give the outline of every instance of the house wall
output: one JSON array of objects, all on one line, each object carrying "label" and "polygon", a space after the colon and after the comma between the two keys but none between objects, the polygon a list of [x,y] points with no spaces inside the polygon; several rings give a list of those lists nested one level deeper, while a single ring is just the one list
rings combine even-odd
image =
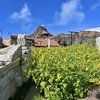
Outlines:
[{"label": "house wall", "polygon": [[27,75],[27,71],[31,68],[30,62],[31,64],[30,60],[25,60],[28,59],[26,58],[31,59],[31,53],[27,54],[25,54],[11,62],[10,62],[3,66],[0,66],[0,100],[7,100],[16,93],[18,87],[16,83],[15,79],[19,77],[22,77],[22,83],[23,83],[28,81]]},{"label": "house wall", "polygon": [[17,44],[17,39],[11,39],[11,45],[16,44]]},{"label": "house wall", "polygon": [[[11,45],[16,44],[17,44],[17,39],[13,38],[11,40]],[[32,45],[32,40],[27,40],[27,45],[30,46]]]}]

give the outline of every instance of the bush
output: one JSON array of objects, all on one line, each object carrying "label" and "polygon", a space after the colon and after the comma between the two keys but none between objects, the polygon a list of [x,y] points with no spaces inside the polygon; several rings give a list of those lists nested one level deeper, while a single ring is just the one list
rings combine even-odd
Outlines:
[{"label": "bush", "polygon": [[78,45],[72,45],[74,46],[64,47],[58,47],[47,49],[49,48],[32,48],[33,52],[33,60],[32,65],[33,63],[33,68],[29,70],[28,75],[31,75],[37,86],[40,86],[41,90],[41,92],[44,91],[44,96],[49,100],[50,100],[50,98],[55,96],[59,98],[59,100],[75,100],[78,98],[82,98],[86,96],[86,91],[91,88],[95,86],[100,85],[100,53],[99,55],[96,48],[92,46]]},{"label": "bush", "polygon": [[89,39],[86,43],[86,45],[89,45],[96,46],[96,39]]}]

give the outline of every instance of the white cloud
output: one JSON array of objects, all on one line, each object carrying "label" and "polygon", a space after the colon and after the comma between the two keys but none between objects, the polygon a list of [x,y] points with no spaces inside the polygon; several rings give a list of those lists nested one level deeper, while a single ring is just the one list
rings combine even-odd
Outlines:
[{"label": "white cloud", "polygon": [[[15,23],[19,23],[20,24],[22,29],[23,29],[27,29],[30,25],[31,20],[32,21],[31,17],[31,13],[27,5],[28,4],[24,4],[23,8],[18,12],[13,12],[10,16],[9,18]],[[24,27],[25,28],[22,27],[25,26],[27,27],[26,28]],[[26,25],[26,24],[27,24],[28,25]]]},{"label": "white cloud", "polygon": [[100,1],[99,0],[96,4],[91,7],[91,10],[93,10],[97,9],[100,5]]},{"label": "white cloud", "polygon": [[55,17],[56,18],[55,21],[57,25],[66,25],[71,22],[73,21],[80,22],[84,19],[85,15],[84,13],[80,11],[81,6],[82,7],[80,3],[80,0],[70,0],[64,3],[62,3],[61,8],[61,12],[56,12]]},{"label": "white cloud", "polygon": [[86,29],[86,31],[95,31],[100,32],[100,27],[96,27],[94,28]]}]

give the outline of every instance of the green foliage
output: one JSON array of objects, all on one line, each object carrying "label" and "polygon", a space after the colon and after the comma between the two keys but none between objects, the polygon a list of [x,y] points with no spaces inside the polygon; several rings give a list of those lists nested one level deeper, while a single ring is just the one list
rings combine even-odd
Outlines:
[{"label": "green foliage", "polygon": [[89,39],[86,43],[86,45],[89,45],[96,46],[96,39]]},{"label": "green foliage", "polygon": [[29,70],[28,75],[31,75],[37,86],[40,86],[41,90],[41,92],[44,91],[44,97],[48,98],[46,99],[49,100],[55,100],[57,99],[49,99],[52,97],[60,98],[58,99],[57,100],[77,100],[77,98],[82,98],[86,96],[86,94],[85,96],[87,90],[97,85],[100,85],[100,55],[95,47],[91,46],[81,45],[76,45],[65,47],[58,47],[52,48],[54,47],[47,49],[49,48],[32,48],[33,53],[32,58],[33,68]]},{"label": "green foliage", "polygon": [[42,100],[42,98],[39,94],[38,96],[34,96],[32,100]]},{"label": "green foliage", "polygon": [[[51,95],[48,97],[48,100],[60,100],[60,98],[56,95]],[[34,95],[33,100],[41,100],[44,98],[40,95],[36,96],[35,97]],[[45,100],[47,100],[47,99],[43,99]]]},{"label": "green foliage", "polygon": [[71,38],[71,35],[68,35],[67,38]]}]

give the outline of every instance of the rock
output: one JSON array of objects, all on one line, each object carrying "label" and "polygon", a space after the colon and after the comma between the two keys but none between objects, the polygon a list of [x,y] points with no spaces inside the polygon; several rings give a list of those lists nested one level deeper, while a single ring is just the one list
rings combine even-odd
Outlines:
[{"label": "rock", "polygon": [[100,37],[97,37],[96,39],[96,43],[98,51],[100,52]]},{"label": "rock", "polygon": [[5,64],[5,62],[4,61],[0,61],[0,66],[6,65]]},{"label": "rock", "polygon": [[[35,32],[34,32],[30,35],[27,37],[38,39],[42,39],[40,38],[44,39],[48,38],[56,40],[59,44],[64,46],[68,46],[75,43],[82,44],[86,43],[91,39],[97,39],[95,38],[100,36],[100,32],[92,31],[87,31],[73,32],[71,36],[71,33],[64,34],[64,33],[59,34],[55,36],[54,36],[49,32],[48,31],[44,26],[39,26],[36,30]],[[95,45],[95,44],[96,43],[92,44]]]},{"label": "rock", "polygon": [[77,99],[80,100],[100,100],[93,97],[87,98],[89,97],[82,99]]},{"label": "rock", "polygon": [[42,38],[43,39],[48,38],[52,36],[54,36],[50,33],[49,33],[47,29],[45,29],[47,28],[43,26],[39,26],[36,30],[35,32],[28,36],[28,37],[35,38]]},{"label": "rock", "polygon": [[[91,39],[97,39],[95,38],[100,36],[100,32],[90,31],[81,31],[79,32],[74,32],[73,31],[72,36],[71,38],[71,34],[61,34],[51,37],[51,38],[56,40],[60,45],[65,45],[66,46],[76,43],[82,44],[86,43]],[[72,40],[71,41],[71,39],[72,39]]]},{"label": "rock", "polygon": [[23,46],[27,45],[26,44],[26,35],[24,34],[19,34],[17,39],[17,43]]},{"label": "rock", "polygon": [[26,46],[22,46],[22,50],[25,50],[30,48]]},{"label": "rock", "polygon": [[96,98],[100,100],[100,93],[99,91],[96,95]]},{"label": "rock", "polygon": [[6,55],[5,53],[2,59],[2,61],[10,61],[10,62],[14,60],[22,55],[22,49],[21,44],[20,46],[19,44],[14,46],[10,49],[8,50],[10,51],[6,52]]},{"label": "rock", "polygon": [[6,54],[9,50],[13,48],[15,45],[11,45],[11,46],[4,48],[0,50],[0,55]]},{"label": "rock", "polygon": [[22,54],[27,54],[31,52],[31,49],[25,49],[27,50],[23,49],[22,52]]},{"label": "rock", "polygon": [[27,46],[26,45],[27,41],[26,40],[26,35],[24,34],[19,34],[17,39],[17,43],[21,45],[22,45],[22,54],[27,54],[32,50]]}]

